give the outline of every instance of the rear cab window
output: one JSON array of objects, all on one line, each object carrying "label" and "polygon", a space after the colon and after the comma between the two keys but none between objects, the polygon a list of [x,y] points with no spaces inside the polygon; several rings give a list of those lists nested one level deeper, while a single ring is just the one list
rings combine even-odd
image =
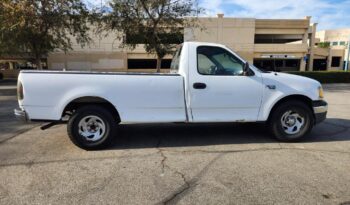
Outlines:
[{"label": "rear cab window", "polygon": [[180,58],[182,49],[182,45],[179,45],[172,60],[170,67],[170,73],[175,73],[177,74],[179,70]]}]

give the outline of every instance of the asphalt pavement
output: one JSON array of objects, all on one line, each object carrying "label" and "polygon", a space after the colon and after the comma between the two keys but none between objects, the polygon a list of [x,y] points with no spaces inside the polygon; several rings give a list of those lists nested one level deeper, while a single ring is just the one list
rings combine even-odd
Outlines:
[{"label": "asphalt pavement", "polygon": [[123,125],[119,127],[120,136],[117,142],[108,150],[96,151],[85,151],[76,147],[69,141],[65,125],[55,126],[42,132],[37,125],[32,125],[14,124],[11,110],[16,104],[13,88],[6,88],[7,84],[0,87],[0,204],[345,204],[350,202],[350,85],[346,84],[324,85],[326,98],[329,103],[328,119],[315,127],[308,138],[298,143],[280,143],[271,138],[263,124],[248,123],[244,124],[169,124]]}]

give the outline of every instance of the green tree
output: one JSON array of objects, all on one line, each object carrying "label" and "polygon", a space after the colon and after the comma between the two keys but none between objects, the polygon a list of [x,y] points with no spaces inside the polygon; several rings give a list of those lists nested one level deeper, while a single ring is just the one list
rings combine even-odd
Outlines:
[{"label": "green tree", "polygon": [[157,54],[157,72],[160,72],[162,58],[166,55],[172,53],[176,44],[183,42],[183,31],[184,27],[198,27],[197,17],[185,18],[189,16],[195,16],[203,11],[203,10],[195,6],[195,1],[191,0],[113,0],[110,4],[112,11],[103,16],[103,24],[102,30],[113,31],[117,32],[117,38],[122,41],[121,47],[126,47],[133,49],[139,44],[144,44],[144,47],[147,53]]},{"label": "green tree", "polygon": [[329,48],[330,46],[330,42],[320,42],[319,44],[318,42],[318,47],[321,48]]},{"label": "green tree", "polygon": [[41,62],[41,58],[45,56],[50,52],[57,50],[61,50],[65,52],[72,49],[72,36],[76,39],[77,43],[83,46],[91,41],[88,34],[89,28],[88,24],[90,15],[84,4],[79,0],[1,0],[0,5],[0,54],[16,55],[27,54],[33,56],[38,69],[42,69]]}]

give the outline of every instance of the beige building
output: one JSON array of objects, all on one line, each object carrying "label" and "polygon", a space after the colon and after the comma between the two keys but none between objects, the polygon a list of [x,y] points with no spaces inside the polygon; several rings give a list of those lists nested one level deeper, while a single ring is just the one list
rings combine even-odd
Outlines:
[{"label": "beige building", "polygon": [[[73,44],[73,50],[67,53],[59,52],[50,53],[47,59],[49,69],[60,70],[64,68],[67,70],[82,70],[105,71],[117,71],[140,72],[154,72],[156,65],[156,56],[151,54],[147,54],[142,44],[139,44],[135,49],[121,48],[121,41],[116,38],[116,35],[110,34],[102,37],[96,37],[90,45],[83,48],[77,44]],[[162,62],[162,71],[165,73],[170,66],[172,56],[166,56]]]},{"label": "beige building", "polygon": [[316,33],[316,44],[317,48],[315,50],[315,62],[321,70],[342,70],[345,66],[345,61],[348,60],[350,32],[350,29],[337,29],[335,30],[326,30],[320,31]]},{"label": "beige building", "polygon": [[[276,19],[233,18],[224,18],[223,14],[218,14],[218,16],[213,18],[200,18],[199,20],[204,29],[200,28],[184,28],[184,41],[200,41],[220,43],[228,46],[241,56],[257,66],[267,70],[285,71],[292,70],[299,70],[303,71],[307,69],[306,61],[313,58],[313,49],[316,26],[315,24],[310,26],[310,16],[303,19],[286,20]],[[74,51],[65,54],[61,52],[53,53],[49,55],[47,60],[49,69],[86,70],[105,70],[128,71],[155,71],[155,55],[147,55],[141,44],[134,50],[123,49],[119,48],[120,42],[111,35],[101,39],[96,38],[94,43],[88,48],[81,48],[77,45],[74,46]],[[163,68],[167,68],[170,66],[171,56],[167,56],[163,62]]]},{"label": "beige building", "polygon": [[206,30],[194,29],[189,28],[185,29],[185,41],[189,40],[213,42],[225,44],[244,58],[258,67],[266,70],[285,71],[298,70],[302,71],[307,70],[307,64],[308,59],[313,59],[313,50],[316,28],[316,24],[310,25],[310,16],[303,19],[265,19],[243,18],[224,18],[223,14],[218,14],[218,18],[200,18],[201,24],[205,26]]},{"label": "beige building", "polygon": [[[216,17],[203,17],[199,18],[200,23],[204,29],[196,28],[184,28],[184,33],[183,38],[178,42],[189,41],[200,41],[220,43],[226,45],[236,52],[242,57],[260,68],[265,70],[284,71],[290,71],[321,70],[318,66],[323,65],[319,60],[341,56],[341,64],[338,68],[340,69],[343,64],[344,54],[342,50],[343,40],[337,40],[341,49],[332,45],[330,49],[318,48],[315,44],[325,41],[333,42],[330,34],[324,35],[320,32],[316,33],[316,28],[317,24],[310,24],[311,17],[306,17],[302,19],[266,19],[244,18],[233,18],[225,17],[221,13]],[[156,62],[155,56],[145,53],[142,43],[133,50],[120,48],[121,42],[115,38],[115,35],[111,34],[106,37],[95,37],[93,43],[87,47],[81,48],[80,45],[73,45],[73,50],[67,53],[59,52],[54,52],[49,54],[46,59],[48,69],[60,70],[64,69],[69,70],[131,71],[155,72]],[[170,65],[172,56],[166,56],[162,63],[162,71],[166,72]],[[327,65],[336,65],[326,61]],[[334,69],[336,68],[331,66],[325,68]],[[7,67],[16,68],[13,65]]]}]

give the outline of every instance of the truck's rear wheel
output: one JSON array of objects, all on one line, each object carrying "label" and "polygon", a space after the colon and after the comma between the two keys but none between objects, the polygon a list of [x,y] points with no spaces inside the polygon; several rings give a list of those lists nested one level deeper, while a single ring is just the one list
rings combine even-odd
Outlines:
[{"label": "truck's rear wheel", "polygon": [[67,125],[68,134],[72,142],[79,147],[88,150],[101,149],[106,147],[110,145],[116,133],[116,127],[117,123],[110,112],[102,107],[98,106],[91,105],[85,106],[77,110],[70,119]]},{"label": "truck's rear wheel", "polygon": [[313,126],[314,122],[313,114],[311,110],[305,103],[297,101],[289,101],[291,102],[286,102],[278,106],[273,112],[269,120],[269,126],[271,131],[275,138],[279,140],[288,142],[293,141],[297,141],[301,139],[307,135],[311,130]]}]

